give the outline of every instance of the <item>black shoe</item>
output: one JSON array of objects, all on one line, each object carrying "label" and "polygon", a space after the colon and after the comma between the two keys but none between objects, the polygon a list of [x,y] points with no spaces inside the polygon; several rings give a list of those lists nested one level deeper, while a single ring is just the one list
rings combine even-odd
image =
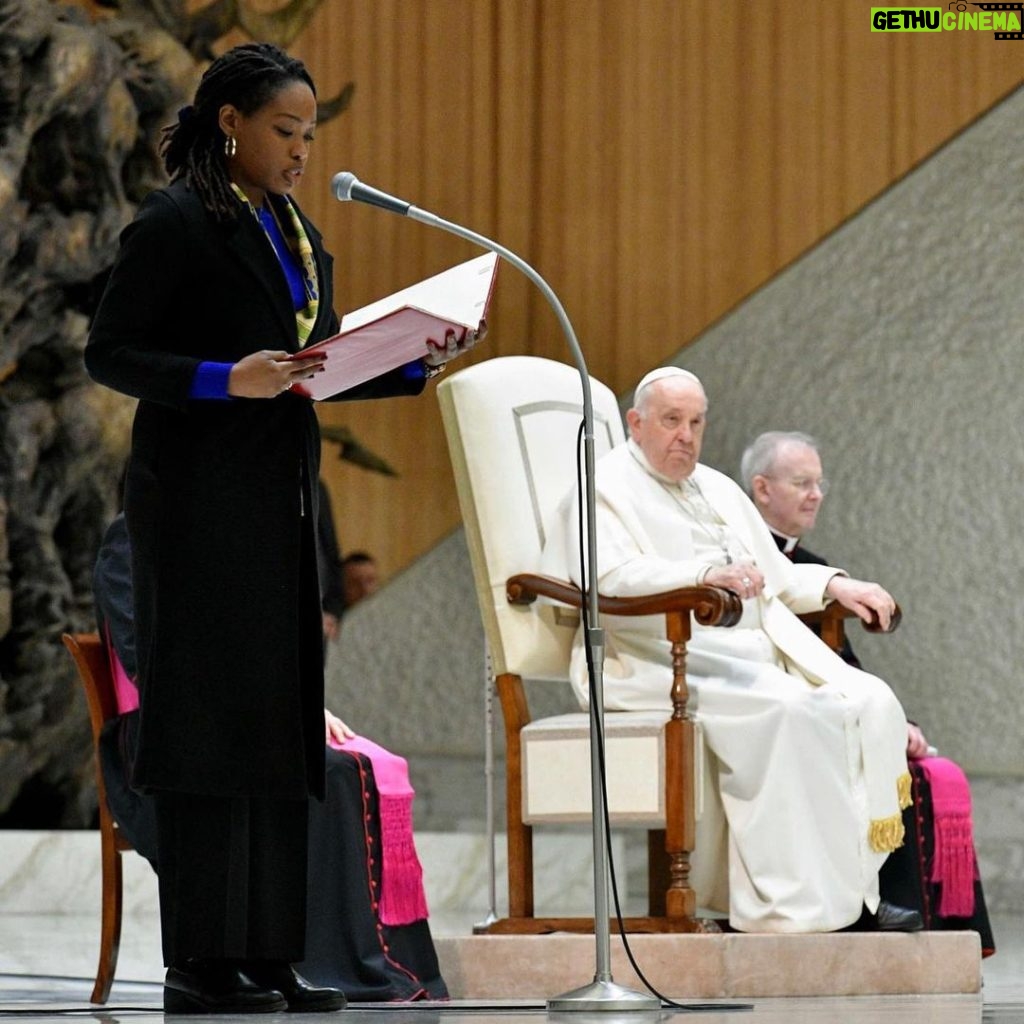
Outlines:
[{"label": "black shoe", "polygon": [[923,918],[917,910],[898,906],[883,900],[880,903],[875,916],[878,930],[883,931],[891,931],[914,932],[922,930],[924,926]]},{"label": "black shoe", "polygon": [[329,1012],[345,1009],[346,997],[342,991],[334,988],[314,986],[299,975],[289,964],[268,961],[262,962],[252,961],[243,966],[244,973],[258,985],[274,989],[282,993],[287,1003],[287,1010],[293,1012]]},{"label": "black shoe", "polygon": [[276,989],[260,987],[229,963],[213,961],[191,963],[181,968],[172,967],[167,970],[163,995],[164,1012],[174,1014],[230,1014],[279,1012],[289,1007],[283,994]]}]

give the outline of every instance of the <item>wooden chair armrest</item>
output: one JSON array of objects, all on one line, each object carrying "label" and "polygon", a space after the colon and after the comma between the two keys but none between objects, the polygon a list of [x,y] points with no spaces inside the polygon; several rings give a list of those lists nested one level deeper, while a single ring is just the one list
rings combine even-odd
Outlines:
[{"label": "wooden chair armrest", "polygon": [[[738,622],[742,614],[742,603],[739,597],[731,591],[709,586],[679,588],[671,591],[636,597],[621,598],[599,595],[599,611],[603,614],[630,616],[654,615],[675,612],[691,612],[701,625],[733,626]],[[551,577],[533,574],[519,574],[507,579],[506,590],[509,602],[515,604],[531,604],[539,595],[576,608],[582,607],[583,599],[580,589],[571,583]]]},{"label": "wooden chair armrest", "polygon": [[872,633],[892,633],[898,628],[902,619],[902,609],[897,605],[887,630],[882,629],[877,615],[873,614],[871,622],[863,622],[855,612],[846,608],[834,600],[823,611],[804,613],[798,617],[808,626],[819,625],[828,622],[835,622],[850,618],[859,618],[865,631]]}]

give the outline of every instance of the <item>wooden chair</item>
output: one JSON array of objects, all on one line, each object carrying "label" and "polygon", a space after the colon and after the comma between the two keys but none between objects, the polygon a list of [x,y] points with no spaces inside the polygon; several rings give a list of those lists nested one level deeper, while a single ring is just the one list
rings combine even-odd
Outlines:
[{"label": "wooden chair", "polygon": [[[534,911],[533,827],[557,823],[589,822],[591,813],[589,721],[585,712],[534,719],[528,705],[523,679],[551,681],[565,687],[578,616],[565,606],[580,606],[580,593],[573,585],[536,574],[548,524],[573,480],[582,410],[581,383],[574,368],[533,356],[492,359],[451,375],[438,389],[478,597],[502,711],[506,744],[506,768],[509,916],[485,928],[498,934],[593,930],[593,919],[537,916]],[[698,738],[687,708],[686,651],[693,616],[705,625],[728,625],[737,622],[742,608],[736,594],[710,587],[693,587],[642,598],[601,600],[601,614],[664,615],[673,653],[672,713],[606,712],[605,755],[608,779],[608,810],[612,825],[648,830],[648,915],[625,920],[628,931],[675,932],[704,930],[705,925],[696,919],[696,897],[690,882],[690,855],[695,843],[695,763]],[[600,382],[592,381],[597,455],[624,440],[622,419],[614,394]]]},{"label": "wooden chair", "polygon": [[[843,648],[845,640],[845,620],[857,618],[856,613],[834,602],[821,611],[802,614],[800,618],[807,626],[819,628],[821,639],[834,651],[839,652]],[[897,629],[902,619],[902,609],[897,605],[888,628],[883,630],[877,617],[873,617],[871,622],[861,622],[865,631],[872,633],[891,633]]]},{"label": "wooden chair", "polygon": [[61,638],[74,660],[86,695],[94,746],[101,846],[102,905],[101,916],[101,944],[96,978],[90,1001],[95,1004],[104,1004],[109,996],[118,960],[122,913],[122,874],[121,853],[134,849],[124,837],[109,811],[99,752],[100,735],[104,724],[118,714],[113,680],[105,647],[97,633],[65,635]]}]

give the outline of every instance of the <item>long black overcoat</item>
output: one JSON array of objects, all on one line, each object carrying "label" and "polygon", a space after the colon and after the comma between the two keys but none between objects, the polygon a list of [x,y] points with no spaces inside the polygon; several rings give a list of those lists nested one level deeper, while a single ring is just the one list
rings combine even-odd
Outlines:
[{"label": "long black overcoat", "polygon": [[[180,181],[149,195],[121,237],[120,251],[92,325],[85,360],[93,379],[138,399],[124,498],[132,549],[141,707],[139,746],[134,779],[136,787],[211,795],[298,798],[323,793],[324,755],[322,633],[314,551],[319,443],[317,420],[309,400],[288,392],[273,399],[192,400],[188,394],[201,361],[233,363],[257,349],[298,350],[294,309],[285,276],[261,227],[245,210],[233,225],[218,224],[193,191]],[[303,218],[319,267],[320,305],[311,343],[338,330],[332,300],[332,262],[315,227]],[[340,397],[355,398],[417,393],[424,385],[396,370]]]}]

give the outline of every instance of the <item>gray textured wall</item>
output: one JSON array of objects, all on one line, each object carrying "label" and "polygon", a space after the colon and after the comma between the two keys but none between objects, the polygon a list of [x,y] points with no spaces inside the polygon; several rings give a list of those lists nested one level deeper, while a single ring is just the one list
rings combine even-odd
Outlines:
[{"label": "gray textured wall", "polygon": [[[853,641],[864,663],[890,682],[933,742],[971,772],[982,873],[993,910],[1024,909],[1024,804],[1019,623],[1024,616],[1024,536],[1016,527],[1024,476],[1020,426],[1024,419],[1024,293],[1020,279],[1024,215],[1024,89],[1017,92],[672,359],[702,376],[712,404],[703,460],[734,475],[745,443],[764,429],[804,429],[819,437],[832,488],[809,544],[840,566],[887,585],[905,608],[904,625],[894,636],[875,638],[853,627]],[[409,756],[418,793],[417,824],[426,828],[479,827],[483,812],[483,642],[464,539],[458,531],[350,616],[328,668],[328,700],[363,732]],[[539,692],[541,711],[566,708],[565,696]]]},{"label": "gray textured wall", "polygon": [[803,429],[820,438],[827,475],[833,485],[809,544],[832,562],[889,587],[905,609],[904,625],[893,637],[869,637],[854,628],[854,644],[866,665],[892,683],[912,717],[920,721],[934,743],[974,772],[1024,774],[1020,671],[1024,646],[1018,626],[1024,616],[1024,539],[1018,526],[1024,480],[1021,427],[1024,422],[1024,291],[1020,283],[1024,234],[1024,90],[1020,90],[701,337],[675,360],[702,376],[712,408],[703,460],[734,475],[744,443],[764,429]]},{"label": "gray textured wall", "polygon": [[447,538],[377,594],[354,607],[344,618],[340,640],[329,649],[327,672],[327,701],[355,729],[404,754],[476,756],[483,750],[482,714],[485,658],[483,634],[464,537],[460,529]]}]

